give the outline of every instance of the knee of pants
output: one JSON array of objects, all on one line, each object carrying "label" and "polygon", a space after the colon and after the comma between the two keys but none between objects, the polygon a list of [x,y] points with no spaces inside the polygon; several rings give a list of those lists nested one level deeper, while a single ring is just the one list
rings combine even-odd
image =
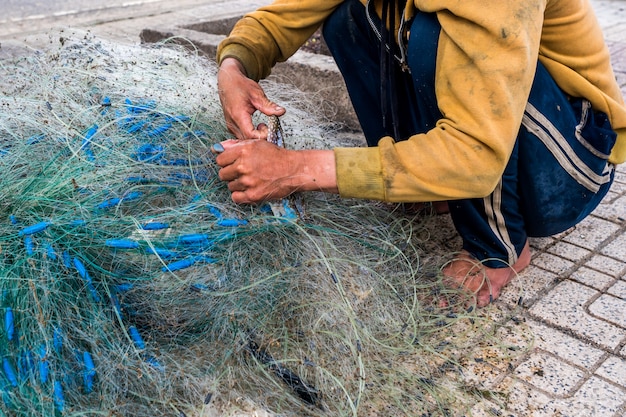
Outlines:
[{"label": "knee of pants", "polygon": [[[589,103],[582,99],[572,103],[571,110],[573,121],[569,126],[564,124],[560,126],[554,125],[546,118],[542,123],[537,122],[541,119],[539,110],[529,108],[521,134],[519,156],[520,192],[526,227],[529,235],[534,237],[549,236],[563,231],[575,225],[583,219],[596,207],[607,192],[614,179],[614,166],[608,162],[608,153],[615,142],[616,135],[610,127],[605,114],[592,112]],[[586,103],[583,107],[579,103]]]}]

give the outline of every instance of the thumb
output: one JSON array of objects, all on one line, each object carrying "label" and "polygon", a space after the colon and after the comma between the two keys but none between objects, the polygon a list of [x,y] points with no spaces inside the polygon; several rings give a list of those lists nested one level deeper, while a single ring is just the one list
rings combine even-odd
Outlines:
[{"label": "thumb", "polygon": [[233,139],[229,139],[224,141],[213,144],[210,149],[213,154],[219,154],[223,153],[226,149],[230,148],[240,141],[239,140]]},{"label": "thumb", "polygon": [[221,142],[220,143],[226,151],[226,149],[228,149],[233,148],[231,147],[235,146],[241,142],[241,140],[235,139],[229,139]]},{"label": "thumb", "polygon": [[262,98],[256,105],[257,109],[262,113],[266,115],[282,116],[286,112],[285,108],[275,103],[266,97]]}]

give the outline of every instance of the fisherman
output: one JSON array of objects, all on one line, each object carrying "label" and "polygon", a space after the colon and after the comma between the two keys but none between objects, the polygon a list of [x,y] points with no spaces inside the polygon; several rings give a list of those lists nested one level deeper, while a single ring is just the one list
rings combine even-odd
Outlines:
[{"label": "fisherman", "polygon": [[[242,17],[217,51],[219,91],[226,122],[236,138],[221,143],[225,151],[217,156],[220,178],[227,182],[235,203],[254,203],[281,198],[294,192],[323,191],[346,197],[399,202],[448,202],[450,215],[463,243],[462,252],[442,269],[446,281],[474,293],[477,305],[483,307],[499,296],[502,288],[530,263],[528,237],[544,237],[559,233],[577,224],[597,206],[613,182],[615,166],[626,159],[626,106],[614,76],[602,32],[588,0],[511,0],[507,1],[402,0],[279,0]],[[268,99],[257,81],[268,76],[275,63],[288,59],[323,24],[323,36],[342,74],[369,147],[325,150],[285,150],[260,139],[267,135],[266,125],[253,126],[252,113],[281,116],[286,110]]]}]

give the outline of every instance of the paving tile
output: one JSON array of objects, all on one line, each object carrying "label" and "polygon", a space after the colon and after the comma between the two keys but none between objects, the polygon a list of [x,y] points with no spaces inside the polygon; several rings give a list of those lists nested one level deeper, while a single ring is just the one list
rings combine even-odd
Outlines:
[{"label": "paving tile", "polygon": [[571,398],[554,400],[543,409],[549,410],[551,407],[554,413],[545,415],[552,417],[558,416],[577,417],[609,417],[620,411],[623,404],[626,398],[626,391],[619,387],[595,377],[591,377]]},{"label": "paving tile", "polygon": [[[509,393],[506,409],[511,411],[513,417],[609,417],[614,416],[616,412],[620,411],[626,395],[626,391],[599,378],[591,377],[571,396],[566,398],[554,398],[520,381],[509,382],[508,380],[503,381]],[[508,413],[501,416],[509,417]]]},{"label": "paving tile", "polygon": [[521,299],[524,304],[529,301],[541,296],[546,290],[552,286],[558,277],[553,273],[530,265],[516,277],[506,286],[497,302],[502,303],[511,307],[515,307]]},{"label": "paving tile", "polygon": [[548,253],[542,253],[537,256],[531,261],[534,266],[538,267],[557,274],[562,274],[570,269],[574,266],[574,262],[568,260],[552,254]]},{"label": "paving tile", "polygon": [[626,61],[623,60],[621,54],[626,48],[626,42],[614,41],[610,40],[606,42],[608,47],[609,47],[611,55],[616,58],[614,64],[614,70],[619,71],[623,71],[626,65]]},{"label": "paving tile", "polygon": [[574,227],[572,227],[562,232],[552,236],[554,238],[557,240],[562,240],[565,236],[569,235],[573,230],[574,232]]},{"label": "paving tile", "polygon": [[592,252],[587,249],[561,241],[557,243],[551,247],[547,249],[548,254],[549,253],[574,262],[578,261],[588,256]]},{"label": "paving tile", "polygon": [[[626,183],[621,181],[615,180],[614,180],[613,184],[612,184],[610,189],[609,194],[613,194],[614,193],[620,195],[626,193]],[[612,201],[611,197],[607,194],[603,200],[608,198]]]},{"label": "paving tile", "polygon": [[470,411],[470,415],[473,417],[485,417],[504,416],[506,412],[501,409],[500,407],[495,404],[485,400],[484,400],[479,403],[473,406]]},{"label": "paving tile", "polygon": [[602,249],[601,253],[607,256],[609,256],[619,260],[626,260],[626,234],[622,234],[615,239]]},{"label": "paving tile", "polygon": [[[533,347],[534,339],[534,335],[532,331],[526,324],[526,319],[518,316],[505,322],[504,319],[511,318],[511,312],[509,311],[507,317],[499,321],[500,325],[494,326],[482,336],[480,341],[476,345],[475,354],[470,357],[474,363],[478,365],[476,369],[480,369],[480,365],[484,363],[498,369],[502,372],[507,372],[512,364],[523,359],[529,350]],[[493,379],[483,382],[487,386],[492,386],[495,381]]]},{"label": "paving tile", "polygon": [[615,349],[624,338],[623,329],[587,314],[584,307],[592,297],[597,296],[599,292],[575,282],[567,280],[560,283],[533,305],[529,311],[532,315],[549,324],[566,329],[574,335],[591,341],[608,349]]},{"label": "paving tile", "polygon": [[605,256],[599,255],[595,255],[585,263],[587,267],[601,271],[605,273],[613,276],[617,278],[622,275],[626,267],[626,263],[620,260],[616,260]]},{"label": "paving tile", "polygon": [[594,369],[604,356],[605,352],[566,334],[558,330],[533,320],[528,320],[526,324],[535,337],[534,342],[534,347],[553,354],[573,364],[589,370]]},{"label": "paving tile", "polygon": [[594,315],[618,326],[622,327],[621,333],[622,337],[626,337],[626,332],[623,330],[626,329],[626,300],[612,296],[607,294],[603,294],[589,306],[589,312]]},{"label": "paving tile", "polygon": [[603,242],[617,230],[619,229],[619,225],[603,219],[598,218],[593,216],[589,216],[576,226],[573,229],[563,240],[591,250],[597,249],[602,242]]},{"label": "paving tile", "polygon": [[[601,205],[608,205],[612,204],[615,200],[621,197],[623,193],[623,191],[618,189],[624,186],[626,192],[626,187],[621,183],[614,182],[611,189],[610,189],[602,200],[600,204]],[[595,214],[595,209],[594,212]]]},{"label": "paving tile", "polygon": [[613,277],[598,271],[583,267],[581,267],[572,273],[569,277],[571,279],[596,289],[600,290],[604,290],[617,280]]},{"label": "paving tile", "polygon": [[584,371],[576,367],[570,365],[548,353],[540,351],[537,351],[515,369],[514,374],[517,378],[525,381],[549,394],[564,397],[568,396],[576,387],[582,383],[586,375]]},{"label": "paving tile", "polygon": [[545,237],[543,238],[529,238],[529,245],[533,248],[538,250],[542,250],[556,242],[556,239],[552,237]]},{"label": "paving tile", "polygon": [[473,386],[490,387],[496,384],[502,374],[502,371],[486,362],[469,361],[466,363],[462,363],[463,373],[463,382]]},{"label": "paving tile", "polygon": [[611,6],[611,2],[604,0],[596,0],[591,2],[593,10],[598,18],[603,29],[613,26],[619,22],[619,13],[615,13],[615,12]]},{"label": "paving tile", "polygon": [[626,218],[626,196],[621,196],[611,203],[609,204],[601,204],[593,211],[593,215],[616,223],[623,222]]},{"label": "paving tile", "polygon": [[596,371],[596,374],[605,378],[623,387],[626,387],[626,360],[614,356],[610,356]]},{"label": "paving tile", "polygon": [[[551,397],[540,391],[532,386],[512,378],[505,378],[501,384],[501,390],[508,393],[508,401],[506,404],[506,409],[511,411],[512,415],[516,417],[531,417],[543,415],[543,410],[544,406],[552,401]],[[507,416],[507,414],[502,415]]]},{"label": "paving tile", "polygon": [[626,300],[626,281],[616,281],[607,291],[608,293],[620,298]]}]

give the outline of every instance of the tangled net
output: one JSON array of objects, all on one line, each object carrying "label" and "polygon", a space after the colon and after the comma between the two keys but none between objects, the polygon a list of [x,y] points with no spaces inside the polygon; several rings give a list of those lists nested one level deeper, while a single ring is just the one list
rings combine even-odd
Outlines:
[{"label": "tangled net", "polygon": [[[434,265],[421,265],[420,250],[429,233],[421,224],[382,205],[313,194],[305,196],[306,218],[276,217],[263,206],[236,206],[218,175],[209,146],[228,137],[218,100],[214,65],[203,58],[171,46],[128,46],[108,43],[88,35],[61,36],[59,45],[46,52],[34,51],[0,64],[1,94],[0,101],[0,306],[4,321],[0,333],[0,410],[7,416],[162,416],[204,415],[209,406],[243,397],[279,415],[453,415],[472,406],[483,391],[468,389],[460,377],[462,360],[474,354],[478,317],[463,309],[439,308],[433,300],[445,293]],[[292,147],[331,147],[330,133],[288,89],[268,83],[267,91],[288,108],[283,125],[299,128],[291,132]],[[448,294],[460,304],[467,302],[457,294]]]}]

